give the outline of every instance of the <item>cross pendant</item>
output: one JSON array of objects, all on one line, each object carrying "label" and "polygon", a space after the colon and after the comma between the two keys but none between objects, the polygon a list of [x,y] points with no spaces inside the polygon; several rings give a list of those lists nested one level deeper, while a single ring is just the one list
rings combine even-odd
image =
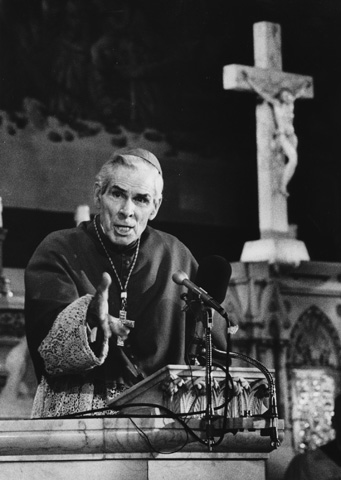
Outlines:
[{"label": "cross pendant", "polygon": [[[127,319],[127,313],[126,309],[127,303],[127,292],[122,290],[121,295],[121,308],[119,312],[119,319],[123,325],[124,325],[130,328],[134,328],[135,322]],[[124,347],[124,341],[119,335],[117,338],[117,345],[122,347],[123,345]]]}]

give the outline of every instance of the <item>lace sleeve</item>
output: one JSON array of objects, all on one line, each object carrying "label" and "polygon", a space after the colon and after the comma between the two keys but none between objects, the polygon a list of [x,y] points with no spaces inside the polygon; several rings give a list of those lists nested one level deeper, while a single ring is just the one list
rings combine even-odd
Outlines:
[{"label": "lace sleeve", "polygon": [[51,375],[71,374],[81,373],[85,370],[93,368],[102,364],[107,356],[108,350],[108,340],[103,341],[103,345],[100,355],[97,357],[89,346],[86,318],[87,309],[92,297],[88,294],[76,300],[64,309],[57,317],[50,331],[41,344],[39,348],[39,352],[44,362],[47,373]]}]

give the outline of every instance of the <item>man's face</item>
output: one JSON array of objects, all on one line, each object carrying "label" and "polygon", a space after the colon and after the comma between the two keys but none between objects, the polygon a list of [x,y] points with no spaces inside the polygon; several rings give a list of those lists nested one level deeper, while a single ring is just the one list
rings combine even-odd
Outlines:
[{"label": "man's face", "polygon": [[100,214],[101,223],[105,234],[114,244],[124,246],[130,244],[139,238],[145,229],[149,220],[155,218],[161,203],[161,195],[158,199],[156,189],[156,178],[158,174],[155,168],[142,162],[138,162],[133,169],[123,165],[115,165],[113,172],[105,192],[101,193],[100,188],[96,186],[95,197],[95,202]]}]

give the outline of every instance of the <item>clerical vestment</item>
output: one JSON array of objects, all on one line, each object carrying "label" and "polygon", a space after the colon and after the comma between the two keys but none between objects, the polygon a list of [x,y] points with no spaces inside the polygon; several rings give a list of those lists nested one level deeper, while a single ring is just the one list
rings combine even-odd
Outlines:
[{"label": "clerical vestment", "polygon": [[[50,234],[37,249],[27,267],[25,274],[25,286],[26,332],[30,351],[39,382],[32,415],[36,417],[61,415],[73,412],[105,407],[107,401],[132,384],[131,380],[124,369],[116,337],[104,342],[99,353],[95,354],[90,344],[90,335],[86,320],[87,309],[104,272],[108,272],[113,279],[109,292],[109,314],[118,318],[120,306],[120,287],[114,276],[110,262],[96,234],[93,222],[84,222],[79,227]],[[135,321],[135,326],[129,334],[129,348],[139,369],[147,376],[168,364],[185,364],[185,342],[186,332],[184,304],[180,297],[184,289],[172,281],[172,274],[179,270],[184,271],[193,281],[197,268],[197,263],[188,249],[177,238],[147,226],[142,236],[137,260],[128,284],[128,319]],[[130,252],[109,250],[114,262],[124,262]]]}]

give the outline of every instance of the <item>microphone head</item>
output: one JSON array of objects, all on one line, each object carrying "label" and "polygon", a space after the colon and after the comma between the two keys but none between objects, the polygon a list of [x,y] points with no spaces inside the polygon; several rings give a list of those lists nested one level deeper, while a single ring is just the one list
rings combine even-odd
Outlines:
[{"label": "microphone head", "polygon": [[172,275],[172,280],[179,285],[183,285],[184,280],[186,280],[188,279],[188,275],[184,272],[180,270],[178,271]]},{"label": "microphone head", "polygon": [[196,285],[202,288],[220,304],[224,301],[232,272],[231,266],[223,257],[216,255],[205,257],[199,264],[195,282]]}]

